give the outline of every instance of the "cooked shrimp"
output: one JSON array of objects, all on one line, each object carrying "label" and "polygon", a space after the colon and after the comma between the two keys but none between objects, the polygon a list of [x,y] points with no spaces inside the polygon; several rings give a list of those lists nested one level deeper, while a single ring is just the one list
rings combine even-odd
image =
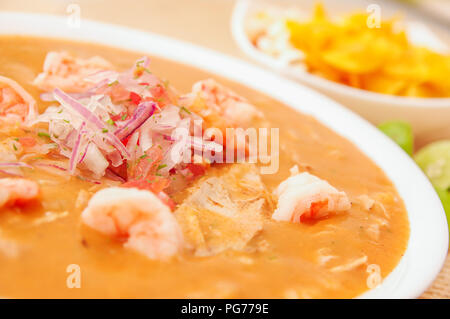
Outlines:
[{"label": "cooked shrimp", "polygon": [[2,178],[0,181],[0,207],[10,205],[23,204],[37,198],[39,193],[39,188],[37,183],[33,181],[21,178]]},{"label": "cooked shrimp", "polygon": [[111,187],[99,191],[91,198],[86,208],[81,215],[83,222],[90,227],[104,234],[120,238],[127,238],[124,247],[132,249],[146,256],[151,259],[156,259],[165,260],[177,254],[181,249],[183,240],[180,228],[175,218],[172,214],[168,206],[164,205],[154,194],[148,191],[131,188]]},{"label": "cooked shrimp", "polygon": [[77,58],[64,51],[60,52],[51,51],[47,55],[44,62],[43,71],[34,79],[33,84],[42,90],[49,91],[57,87],[64,91],[75,93],[76,92],[82,92],[93,84],[85,80],[87,76],[103,70],[109,70],[113,69],[112,65],[107,61],[101,57],[95,56],[87,59]]},{"label": "cooked shrimp", "polygon": [[37,113],[37,108],[36,103],[32,96],[23,88],[18,83],[11,79],[0,75],[0,119],[2,123],[28,123],[36,117]]},{"label": "cooked shrimp", "polygon": [[204,118],[207,124],[212,127],[217,127],[221,128],[225,127],[248,127],[252,120],[260,115],[256,108],[245,99],[241,97],[229,89],[221,85],[211,78],[206,80],[198,81],[193,86],[191,94],[195,97],[200,98],[201,102],[194,100],[194,104],[189,107],[194,111]]},{"label": "cooked shrimp", "polygon": [[290,177],[281,183],[274,192],[275,195],[278,199],[277,207],[272,216],[273,219],[280,221],[303,222],[309,220],[319,219],[328,216],[333,213],[344,211],[350,209],[351,204],[346,194],[337,190],[327,182],[319,178],[308,173],[304,172]]}]

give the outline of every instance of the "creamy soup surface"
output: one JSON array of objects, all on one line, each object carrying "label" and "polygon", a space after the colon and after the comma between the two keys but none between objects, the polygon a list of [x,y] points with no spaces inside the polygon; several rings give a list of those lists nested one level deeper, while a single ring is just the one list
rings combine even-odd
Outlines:
[{"label": "creamy soup surface", "polygon": [[[315,119],[297,112],[275,100],[241,85],[194,68],[156,57],[150,57],[150,70],[161,78],[166,79],[181,93],[191,92],[192,83],[211,77],[244,97],[260,110],[271,127],[280,128],[280,163],[278,173],[260,176],[268,194],[290,175],[290,168],[297,164],[301,173],[306,171],[326,181],[337,189],[346,193],[352,204],[348,211],[311,222],[294,223],[271,220],[274,207],[266,202],[263,207],[263,227],[243,249],[229,249],[213,255],[197,256],[187,249],[168,261],[152,260],[123,246],[123,240],[103,235],[82,223],[80,216],[89,198],[97,191],[115,183],[104,182],[97,184],[78,178],[52,174],[47,170],[23,169],[25,177],[39,182],[40,196],[38,201],[29,205],[0,208],[0,296],[8,297],[77,298],[81,297],[158,298],[342,298],[355,297],[369,289],[374,271],[384,278],[395,268],[406,249],[409,235],[409,226],[405,207],[394,186],[377,166],[351,143],[324,126]],[[97,45],[42,38],[2,36],[0,40],[0,75],[14,79],[36,99],[41,114],[51,103],[40,100],[41,91],[30,83],[41,72],[46,54],[50,51],[65,50],[77,56],[85,58],[97,55],[109,61],[119,70],[127,70],[143,54]],[[70,265],[78,265],[81,275],[80,288],[68,288],[68,277],[74,272]],[[203,178],[222,175],[231,165],[212,165]],[[178,208],[190,193],[187,189],[171,195]],[[33,133],[16,132],[0,133],[0,141]],[[375,201],[368,208],[361,199],[365,196]]]}]

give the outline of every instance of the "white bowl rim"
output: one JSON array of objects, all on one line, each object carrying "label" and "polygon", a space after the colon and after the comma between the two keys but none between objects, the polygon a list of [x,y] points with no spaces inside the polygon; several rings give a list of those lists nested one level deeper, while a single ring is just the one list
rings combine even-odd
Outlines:
[{"label": "white bowl rim", "polygon": [[[379,286],[362,294],[360,298],[414,298],[424,292],[438,274],[446,258],[448,246],[448,230],[444,210],[436,193],[426,177],[409,156],[387,137],[366,121],[331,99],[315,91],[262,69],[239,60],[214,51],[162,36],[125,27],[91,21],[82,19],[81,28],[75,29],[69,27],[64,17],[51,15],[8,12],[0,12],[0,35],[15,35],[36,36],[96,43],[149,54],[193,66],[242,84],[278,100],[296,110],[313,116],[329,128],[352,142],[385,172],[395,186],[406,207],[410,223],[410,236],[407,248],[399,263]],[[277,87],[272,93],[270,87]]]},{"label": "white bowl rim", "polygon": [[252,45],[247,36],[244,29],[244,22],[246,18],[248,10],[250,9],[252,4],[251,0],[237,0],[233,10],[231,22],[231,29],[233,37],[239,48],[252,59],[265,66],[304,82],[328,91],[342,95],[355,97],[361,100],[365,100],[398,106],[424,108],[450,108],[450,97],[438,98],[429,98],[405,97],[379,93],[356,88],[332,81],[293,67],[289,65],[285,66],[280,65],[276,59],[259,51]]}]

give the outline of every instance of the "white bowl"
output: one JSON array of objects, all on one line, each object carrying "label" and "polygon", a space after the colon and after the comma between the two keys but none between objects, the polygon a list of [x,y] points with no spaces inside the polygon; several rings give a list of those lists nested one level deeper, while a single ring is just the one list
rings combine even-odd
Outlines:
[{"label": "white bowl", "polygon": [[[402,119],[411,123],[416,134],[422,143],[446,137],[450,138],[450,98],[409,98],[376,93],[343,85],[309,73],[298,68],[287,65],[255,48],[249,40],[245,28],[245,22],[249,14],[267,5],[259,2],[244,0],[239,0],[234,7],[231,24],[232,33],[235,40],[240,49],[253,60],[281,74],[296,80],[323,93],[341,103],[375,124],[392,119]],[[415,29],[410,32],[414,37],[414,42],[429,46],[436,50],[445,51],[443,43],[420,23],[412,22],[406,26]]]},{"label": "white bowl", "polygon": [[441,269],[447,253],[448,243],[448,232],[446,218],[440,201],[427,178],[409,157],[395,144],[366,121],[332,100],[310,89],[248,64],[213,51],[164,37],[127,28],[83,20],[79,29],[70,28],[63,17],[18,13],[1,12],[0,17],[0,34],[16,34],[80,40],[143,52],[193,66],[240,83],[274,98],[298,111],[312,115],[337,133],[351,141],[383,170],[395,185],[406,206],[410,224],[410,236],[407,249],[399,264],[384,280],[380,286],[363,294],[363,298],[404,298],[417,297],[430,285]]}]

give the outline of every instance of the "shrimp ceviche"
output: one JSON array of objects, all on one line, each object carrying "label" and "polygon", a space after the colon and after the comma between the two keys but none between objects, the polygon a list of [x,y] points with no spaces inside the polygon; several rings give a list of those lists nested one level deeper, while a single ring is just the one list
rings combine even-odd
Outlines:
[{"label": "shrimp ceviche", "polygon": [[[175,62],[97,45],[39,38],[3,36],[0,42],[0,297],[42,297],[223,298],[340,298],[355,297],[379,284],[395,268],[406,248],[409,232],[406,210],[394,187],[381,170],[351,143],[310,117],[297,112],[266,96],[236,83]],[[267,139],[265,158],[254,157],[252,129],[258,132],[258,147]],[[68,270],[77,268],[81,275],[78,289],[68,289]],[[45,288],[37,283],[44,280]]]}]

